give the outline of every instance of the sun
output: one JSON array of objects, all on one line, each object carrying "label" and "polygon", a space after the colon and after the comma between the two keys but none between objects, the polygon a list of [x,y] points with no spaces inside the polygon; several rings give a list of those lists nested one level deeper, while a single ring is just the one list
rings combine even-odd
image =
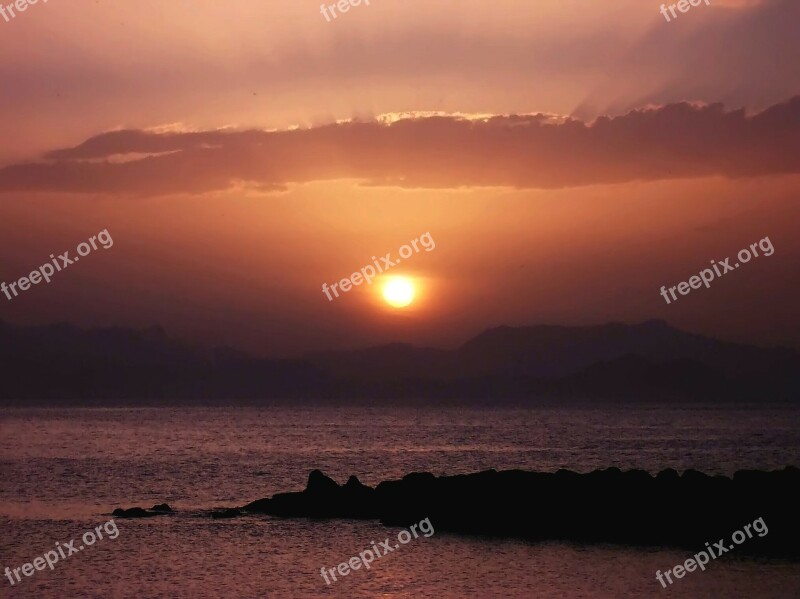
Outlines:
[{"label": "sun", "polygon": [[393,277],[383,286],[383,296],[386,302],[390,305],[397,308],[402,308],[407,306],[413,302],[415,292],[414,285],[408,278],[402,277]]}]

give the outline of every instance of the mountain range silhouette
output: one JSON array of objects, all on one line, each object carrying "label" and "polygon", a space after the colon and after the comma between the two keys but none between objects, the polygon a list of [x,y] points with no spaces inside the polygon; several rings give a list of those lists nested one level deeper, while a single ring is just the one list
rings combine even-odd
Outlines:
[{"label": "mountain range silhouette", "polygon": [[358,350],[314,352],[294,358],[263,358],[229,347],[208,349],[173,339],[159,326],[138,330],[120,327],[87,329],[68,324],[22,327],[0,322],[0,400],[126,401],[145,402],[152,400],[278,402],[353,402],[379,405],[389,401],[437,403],[534,404],[545,401],[625,401],[640,402],[684,400],[710,402],[739,401],[796,401],[800,387],[800,352],[785,348],[766,348],[723,341],[675,329],[663,321],[653,320],[633,325],[615,323],[586,327],[553,326],[499,327],[485,331],[452,351],[396,343]]}]

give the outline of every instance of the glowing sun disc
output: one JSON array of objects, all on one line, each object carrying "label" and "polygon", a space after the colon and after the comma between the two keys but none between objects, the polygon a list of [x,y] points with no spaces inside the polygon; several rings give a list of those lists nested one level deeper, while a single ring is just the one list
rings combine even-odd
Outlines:
[{"label": "glowing sun disc", "polygon": [[383,289],[383,296],[386,302],[393,307],[400,308],[407,306],[414,300],[414,284],[409,280],[402,277],[395,277],[387,282]]}]

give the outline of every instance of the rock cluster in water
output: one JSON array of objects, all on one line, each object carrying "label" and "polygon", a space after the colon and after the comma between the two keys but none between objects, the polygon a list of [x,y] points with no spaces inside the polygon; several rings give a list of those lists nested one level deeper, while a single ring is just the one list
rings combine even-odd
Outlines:
[{"label": "rock cluster in water", "polygon": [[[519,538],[532,541],[555,540],[700,548],[723,539],[729,546],[732,534],[761,517],[769,531],[762,536],[753,535],[736,548],[736,553],[800,558],[800,469],[790,466],[778,471],[741,470],[732,477],[706,475],[693,469],[680,473],[669,468],[654,476],[645,471],[613,468],[586,473],[562,470],[552,473],[512,470],[437,477],[430,473],[411,473],[399,480],[382,482],[373,488],[361,483],[354,475],[342,486],[318,470],[311,471],[305,491],[276,494],[238,508],[219,508],[202,515],[214,518],[231,518],[249,514],[265,514],[278,517],[376,519],[388,526],[408,526],[429,517],[437,532]],[[113,510],[114,517],[129,518],[148,517],[173,511],[163,503],[148,510],[137,508]]]},{"label": "rock cluster in water", "polygon": [[385,525],[408,526],[428,517],[438,532],[445,532],[521,538],[534,541],[562,540],[646,545],[700,547],[724,538],[729,545],[732,533],[762,517],[769,530],[764,536],[754,535],[736,549],[736,553],[800,556],[800,468],[790,467],[772,472],[745,470],[736,472],[733,477],[711,476],[690,469],[681,474],[669,468],[654,476],[642,470],[621,471],[615,467],[583,474],[562,470],[552,473],[490,470],[474,474],[437,477],[430,473],[413,473],[395,481],[380,482],[374,489],[361,483],[354,475],[342,486],[318,470],[311,472],[305,491],[279,494],[244,505],[242,511],[288,517],[379,519]]}]

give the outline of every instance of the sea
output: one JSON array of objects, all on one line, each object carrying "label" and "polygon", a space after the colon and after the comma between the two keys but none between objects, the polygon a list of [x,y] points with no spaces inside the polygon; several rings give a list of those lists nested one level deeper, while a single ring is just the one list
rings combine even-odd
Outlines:
[{"label": "sea", "polygon": [[[776,469],[800,464],[800,407],[693,405],[666,406],[501,408],[307,407],[0,407],[0,568],[18,568],[60,547],[65,557],[18,580],[0,576],[0,597],[48,599],[79,598],[250,598],[422,598],[441,599],[484,598],[611,599],[666,597],[697,599],[800,599],[800,563],[729,555],[662,588],[655,575],[687,560],[693,552],[672,548],[488,539],[437,532],[416,538],[370,564],[327,583],[320,574],[386,539],[396,539],[399,530],[376,522],[293,519],[253,516],[221,520],[207,517],[208,509],[238,506],[280,492],[303,490],[310,470],[319,469],[343,484],[351,474],[370,485],[420,470],[440,475],[515,468],[551,472],[564,468],[582,472],[611,467],[644,469],[654,473],[667,468],[730,475],[739,469]],[[150,506],[166,501],[176,513],[142,520],[114,519],[117,535],[105,533],[115,507]],[[76,552],[67,555],[71,539]]]}]

